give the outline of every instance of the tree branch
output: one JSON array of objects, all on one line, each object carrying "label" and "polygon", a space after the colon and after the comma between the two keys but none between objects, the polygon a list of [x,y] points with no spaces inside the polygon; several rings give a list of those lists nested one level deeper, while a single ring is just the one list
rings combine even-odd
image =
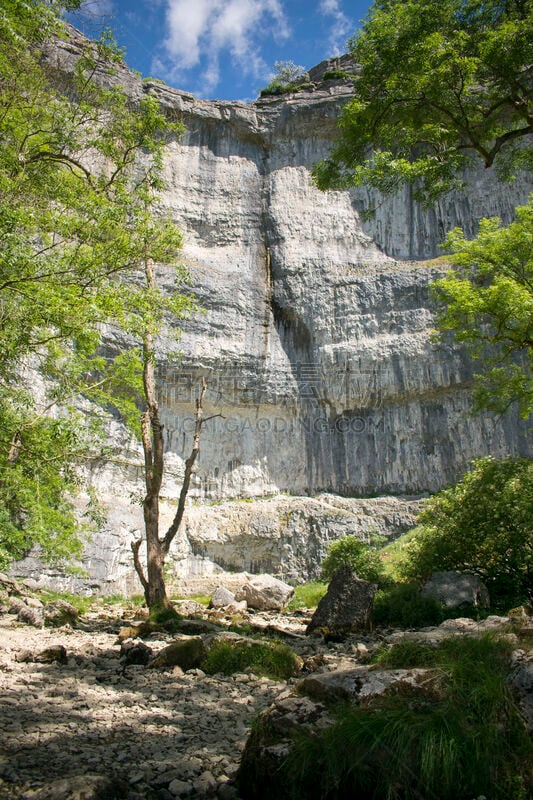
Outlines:
[{"label": "tree branch", "polygon": [[200,437],[202,425],[203,402],[207,387],[205,377],[203,377],[201,391],[199,396],[196,400],[196,418],[193,445],[191,452],[185,463],[185,472],[176,513],[172,523],[166,533],[162,543],[164,554],[168,553],[171,544],[180,526],[184,514],[186,497],[189,489],[192,472],[200,447]]},{"label": "tree branch", "polygon": [[139,556],[139,550],[142,543],[142,539],[131,542],[131,547],[133,554],[134,566],[141,583],[145,592],[148,590],[148,582],[145,576]]}]

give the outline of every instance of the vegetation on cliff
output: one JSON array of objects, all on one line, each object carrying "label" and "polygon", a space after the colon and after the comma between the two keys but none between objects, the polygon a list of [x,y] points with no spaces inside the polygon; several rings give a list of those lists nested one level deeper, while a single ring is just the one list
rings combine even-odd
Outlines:
[{"label": "vegetation on cliff", "polygon": [[487,167],[495,167],[502,176],[511,177],[517,169],[533,167],[533,151],[526,136],[533,132],[533,94],[531,76],[533,57],[533,7],[529,0],[444,0],[437,5],[431,0],[377,0],[371,8],[362,28],[350,42],[351,55],[361,68],[355,81],[355,96],[344,108],[339,121],[339,138],[329,158],[316,167],[315,176],[320,187],[366,185],[390,193],[406,182],[412,184],[419,199],[432,201],[444,192],[462,186],[464,167],[480,161]]},{"label": "vegetation on cliff", "polygon": [[[0,563],[1,567],[38,545],[44,558],[62,560],[81,553],[81,532],[70,502],[81,480],[77,465],[97,452],[103,417],[96,409],[117,410],[135,431],[141,433],[140,409],[148,397],[149,374],[156,360],[152,343],[167,315],[176,320],[191,308],[190,300],[180,291],[186,273],[177,267],[175,293],[162,293],[154,277],[154,263],[175,264],[182,237],[174,224],[156,212],[163,150],[169,138],[179,135],[182,126],[168,123],[154,98],[146,97],[135,108],[113,78],[113,66],[120,57],[110,42],[88,44],[82,48],[66,87],[52,65],[51,41],[67,34],[58,15],[64,4],[7,0],[0,15],[0,104],[3,110],[0,120],[0,316],[2,321],[0,359]],[[117,352],[101,346],[104,326],[124,332],[132,346]],[[147,476],[150,470],[150,426],[154,405],[146,411]],[[87,415],[87,400],[96,401]],[[146,283],[138,280],[145,271]]]}]

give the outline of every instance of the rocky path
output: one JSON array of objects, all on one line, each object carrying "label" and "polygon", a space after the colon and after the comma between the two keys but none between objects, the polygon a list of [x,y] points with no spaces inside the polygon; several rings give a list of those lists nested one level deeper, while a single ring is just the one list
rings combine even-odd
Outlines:
[{"label": "rocky path", "polygon": [[[57,779],[68,779],[72,788],[75,776],[90,774],[114,779],[120,796],[129,800],[166,799],[185,796],[231,798],[237,796],[231,780],[254,718],[285,686],[279,682],[246,674],[210,677],[197,670],[183,673],[179,667],[163,672],[134,665],[123,668],[119,660],[120,647],[114,630],[38,629],[23,625],[8,615],[0,618],[0,799],[40,800],[64,797]],[[52,645],[63,645],[68,653],[66,663],[24,663],[25,651],[38,652]],[[154,651],[166,641],[149,641]]]},{"label": "rocky path", "polygon": [[[384,640],[391,643],[411,638],[433,644],[451,635],[477,635],[485,630],[508,630],[510,618],[490,617],[479,624],[468,619],[448,620],[437,628],[353,636],[336,644],[303,635],[308,619],[305,614],[279,615],[263,612],[248,616],[255,629],[266,628],[290,638],[290,646],[302,657],[303,669],[301,675],[285,683],[249,674],[207,676],[199,668],[184,672],[178,667],[163,670],[137,665],[124,666],[118,634],[129,613],[118,610],[87,614],[73,627],[37,628],[21,623],[13,613],[0,614],[0,800],[171,800],[175,798],[239,800],[234,780],[254,719],[276,699],[276,705],[290,703],[295,684],[312,671],[327,689],[328,682],[345,681]],[[521,694],[521,708],[529,730],[533,724],[531,685],[533,654],[517,648],[513,685]],[[155,654],[174,637],[160,632],[151,634],[146,642]],[[36,661],[46,648],[59,648],[62,661]]]}]

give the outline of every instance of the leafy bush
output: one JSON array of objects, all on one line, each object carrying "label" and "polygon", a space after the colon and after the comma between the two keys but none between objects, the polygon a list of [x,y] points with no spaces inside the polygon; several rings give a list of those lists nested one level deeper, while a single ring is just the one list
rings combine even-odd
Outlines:
[{"label": "leafy bush", "polygon": [[150,613],[147,622],[148,626],[153,626],[156,628],[163,628],[169,632],[176,632],[180,629],[180,624],[183,618],[173,607],[168,607],[157,604],[150,609]]},{"label": "leafy bush", "polygon": [[[438,698],[411,698],[409,704],[400,696],[383,697],[370,707],[347,707],[341,712],[335,726],[298,739],[284,766],[294,799],[321,798],[336,800],[351,798],[418,800],[425,798],[436,800],[467,800],[484,795],[493,800],[525,800],[532,788],[533,747],[517,711],[507,681],[512,645],[501,639],[486,636],[478,638],[448,639],[434,650],[432,658],[442,677]],[[421,647],[422,666],[427,660],[427,652]]]},{"label": "leafy bush", "polygon": [[287,679],[296,673],[298,669],[298,660],[294,653],[285,645],[277,643],[266,643],[242,642],[234,643],[223,641],[216,641],[210,649],[206,659],[202,665],[202,669],[209,674],[223,673],[227,675],[251,669],[255,674],[278,679]]},{"label": "leafy bush", "polygon": [[276,61],[274,65],[276,71],[273,78],[266,88],[261,90],[260,95],[262,97],[274,95],[278,95],[301,90],[311,84],[307,83],[305,85],[302,81],[305,74],[305,68],[290,61]]},{"label": "leafy bush", "polygon": [[370,548],[354,536],[345,536],[332,543],[328,548],[327,554],[321,565],[321,579],[328,582],[335,572],[344,565],[349,565],[359,578],[365,580],[384,585],[387,581],[382,562],[377,551]]},{"label": "leafy bush", "polygon": [[[443,606],[434,599],[421,596],[419,584],[415,583],[405,583],[392,586],[377,591],[374,600],[374,624],[378,625],[402,628],[416,628],[440,624],[443,620],[452,615],[450,611],[446,611]],[[462,611],[462,617],[466,613]]]},{"label": "leafy bush", "polygon": [[329,80],[350,79],[354,79],[354,75],[344,71],[340,70],[329,70],[324,73],[323,78],[324,81]]},{"label": "leafy bush", "polygon": [[486,583],[491,596],[511,598],[518,601],[532,592],[530,583],[533,566],[533,461],[521,458],[496,461],[491,458],[484,458],[474,462],[473,467],[458,484],[434,495],[418,518],[420,526],[410,543],[400,571],[407,579],[422,579],[437,570],[460,570],[476,574]]}]

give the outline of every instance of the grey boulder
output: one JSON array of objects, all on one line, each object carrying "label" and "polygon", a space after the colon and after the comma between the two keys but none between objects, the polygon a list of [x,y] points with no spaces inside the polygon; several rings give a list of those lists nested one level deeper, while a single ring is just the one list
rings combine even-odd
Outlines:
[{"label": "grey boulder", "polygon": [[287,605],[294,593],[293,587],[268,574],[261,574],[249,578],[245,584],[236,592],[235,597],[236,601],[241,601],[245,600],[250,608],[262,611],[269,610],[281,610]]},{"label": "grey boulder", "polygon": [[482,608],[489,608],[490,604],[489,594],[485,585],[476,575],[454,571],[434,572],[421,588],[421,596],[434,599],[443,604],[448,608],[460,608],[464,606],[472,606]]}]

